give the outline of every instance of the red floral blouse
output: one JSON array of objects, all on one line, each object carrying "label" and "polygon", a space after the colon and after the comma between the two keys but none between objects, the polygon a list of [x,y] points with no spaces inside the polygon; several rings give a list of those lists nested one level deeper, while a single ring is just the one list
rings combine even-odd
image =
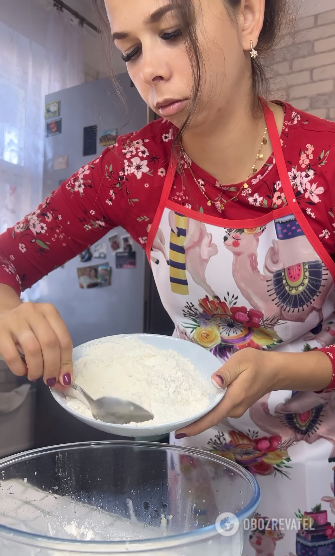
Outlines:
[{"label": "red floral blouse", "polygon": [[[170,158],[176,128],[166,120],[157,120],[139,131],[120,137],[115,145],[104,150],[100,157],[83,167],[46,199],[37,209],[0,236],[0,282],[11,286],[19,293],[96,242],[115,226],[122,226],[145,249],[148,233],[158,206]],[[308,218],[315,233],[335,261],[335,124],[294,109],[291,105],[284,103],[285,119],[281,137],[281,141],[289,175],[299,205]],[[210,175],[185,156],[182,160],[182,170],[177,175],[169,198],[181,205],[214,216],[219,216],[221,204],[236,195],[243,184],[222,186]],[[237,202],[228,203],[224,212],[225,218],[236,219],[256,217],[285,206],[286,202],[273,154],[260,171],[248,181],[249,187],[241,192]],[[201,188],[213,202],[209,207]],[[329,351],[335,355],[335,347],[331,347]]]}]

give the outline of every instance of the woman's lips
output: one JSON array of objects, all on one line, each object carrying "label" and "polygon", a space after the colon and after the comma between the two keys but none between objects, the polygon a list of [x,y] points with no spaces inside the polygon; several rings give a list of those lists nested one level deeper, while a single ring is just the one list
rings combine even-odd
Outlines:
[{"label": "woman's lips", "polygon": [[170,117],[175,115],[182,111],[185,107],[187,102],[186,98],[185,100],[175,101],[171,101],[171,103],[168,103],[164,105],[159,106],[158,110],[161,115],[165,117]]}]

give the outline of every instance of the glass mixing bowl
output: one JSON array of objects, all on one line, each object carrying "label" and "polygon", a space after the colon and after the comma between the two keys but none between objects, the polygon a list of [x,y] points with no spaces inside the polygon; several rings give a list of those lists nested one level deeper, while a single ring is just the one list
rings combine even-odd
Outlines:
[{"label": "glass mixing bowl", "polygon": [[[30,451],[0,461],[0,556],[65,556],[105,554],[122,555],[126,554],[172,556],[203,556],[206,550],[213,556],[241,556],[245,537],[245,521],[254,515],[260,500],[260,492],[257,482],[247,471],[230,461],[206,451],[151,443],[120,441],[71,444]],[[225,512],[236,515],[236,522],[226,520]]]}]

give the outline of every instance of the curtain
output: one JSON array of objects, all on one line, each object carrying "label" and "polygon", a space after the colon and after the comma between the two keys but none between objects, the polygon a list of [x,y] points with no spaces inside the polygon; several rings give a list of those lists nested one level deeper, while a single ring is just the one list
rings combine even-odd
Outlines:
[{"label": "curtain", "polygon": [[80,84],[84,82],[84,31],[77,20],[53,7],[53,0],[0,0],[0,233],[36,207],[42,199],[44,142],[46,121],[44,117],[45,96],[50,93]]}]

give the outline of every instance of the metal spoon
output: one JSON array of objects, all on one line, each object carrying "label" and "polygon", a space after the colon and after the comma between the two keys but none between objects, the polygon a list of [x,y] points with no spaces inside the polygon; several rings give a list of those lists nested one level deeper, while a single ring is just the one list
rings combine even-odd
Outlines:
[{"label": "metal spoon", "polygon": [[72,388],[84,396],[90,406],[94,418],[107,423],[120,424],[127,424],[131,422],[137,422],[139,423],[151,420],[155,417],[151,413],[135,403],[118,398],[110,397],[103,397],[95,400],[90,396],[78,385],[73,383]]}]

